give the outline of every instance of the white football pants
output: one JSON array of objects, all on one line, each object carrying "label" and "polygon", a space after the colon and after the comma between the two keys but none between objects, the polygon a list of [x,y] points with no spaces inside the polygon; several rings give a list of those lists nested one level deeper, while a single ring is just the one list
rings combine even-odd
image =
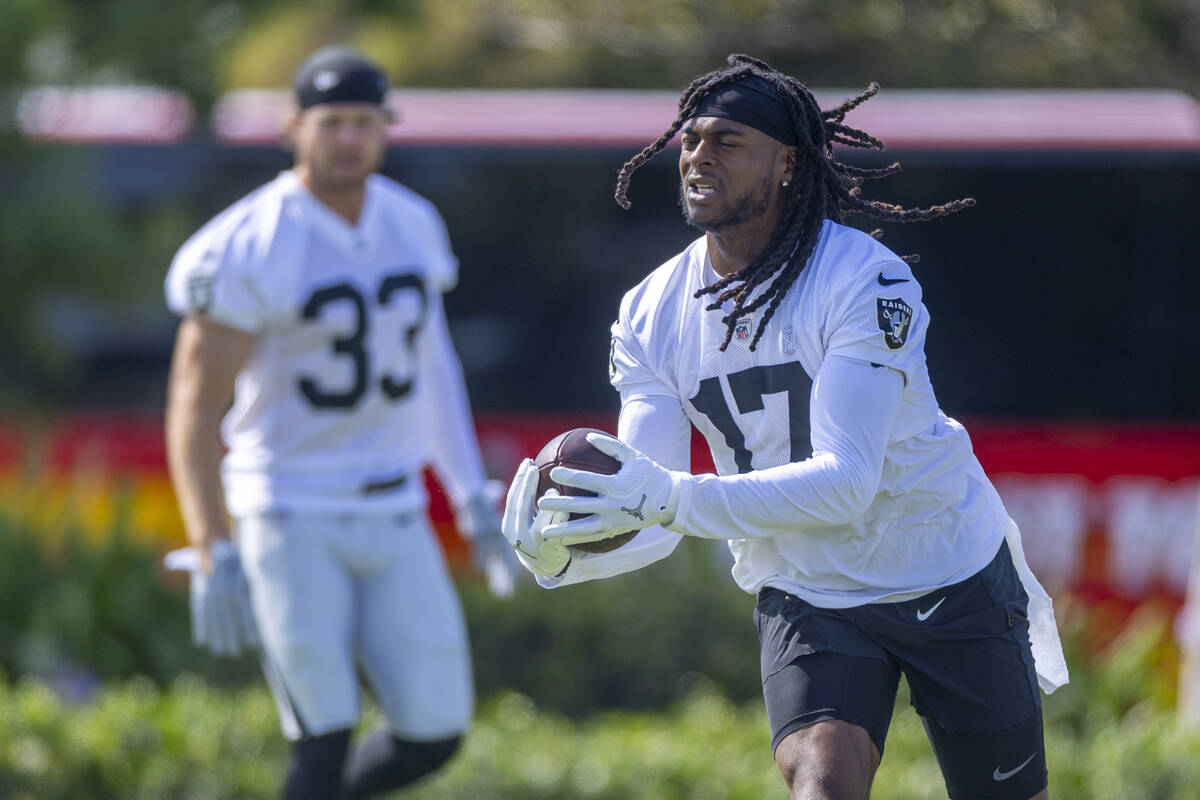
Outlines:
[{"label": "white football pants", "polygon": [[236,540],[251,591],[254,612],[262,643],[264,671],[277,701],[284,735],[291,740],[353,727],[360,717],[359,667],[397,737],[420,741],[446,738],[466,732],[473,709],[474,696],[469,647],[464,617],[436,537],[425,515],[276,513],[236,520]]}]

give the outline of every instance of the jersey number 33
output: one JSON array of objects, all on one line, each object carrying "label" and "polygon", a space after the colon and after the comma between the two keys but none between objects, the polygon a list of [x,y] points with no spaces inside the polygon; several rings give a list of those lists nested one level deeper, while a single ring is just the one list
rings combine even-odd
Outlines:
[{"label": "jersey number 33", "polygon": [[[301,375],[298,382],[299,390],[313,407],[323,409],[350,409],[357,405],[367,393],[372,372],[371,352],[367,345],[373,312],[387,308],[401,297],[402,292],[414,292],[419,299],[419,311],[415,320],[403,328],[402,344],[409,353],[409,364],[415,364],[415,343],[428,312],[428,300],[423,279],[418,274],[407,273],[383,276],[373,296],[365,298],[359,289],[346,281],[316,290],[301,309],[301,319],[307,322],[316,322],[332,304],[348,304],[353,310],[354,324],[350,334],[332,339],[331,346],[335,358],[348,360],[353,370],[349,388],[341,390],[329,388],[310,375]],[[397,401],[410,394],[414,387],[414,369],[407,374],[401,375],[385,372],[379,377],[378,386],[388,400]]]}]

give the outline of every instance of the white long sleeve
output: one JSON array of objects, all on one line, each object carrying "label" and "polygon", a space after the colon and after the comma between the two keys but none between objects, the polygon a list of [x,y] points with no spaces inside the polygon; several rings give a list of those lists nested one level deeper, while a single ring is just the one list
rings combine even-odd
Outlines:
[{"label": "white long sleeve", "polygon": [[683,480],[676,517],[669,528],[677,532],[708,539],[739,539],[774,536],[810,528],[846,524],[861,515],[873,501],[878,487],[890,430],[903,388],[903,376],[895,370],[835,356],[827,358],[818,371],[811,398],[810,413],[813,456],[805,460],[737,475],[717,476],[692,476]]},{"label": "white long sleeve", "polygon": [[472,419],[461,365],[451,339],[439,298],[431,302],[428,326],[422,334],[419,378],[424,384],[421,388],[432,464],[454,507],[459,508],[475,493],[484,487],[486,476]]}]

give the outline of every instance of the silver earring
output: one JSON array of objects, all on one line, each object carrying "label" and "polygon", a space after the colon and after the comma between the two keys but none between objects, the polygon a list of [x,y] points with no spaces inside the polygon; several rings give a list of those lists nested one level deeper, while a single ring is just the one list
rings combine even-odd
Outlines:
[{"label": "silver earring", "polygon": [[789,182],[785,180],[781,182],[781,186],[783,187],[787,187],[789,184]]}]

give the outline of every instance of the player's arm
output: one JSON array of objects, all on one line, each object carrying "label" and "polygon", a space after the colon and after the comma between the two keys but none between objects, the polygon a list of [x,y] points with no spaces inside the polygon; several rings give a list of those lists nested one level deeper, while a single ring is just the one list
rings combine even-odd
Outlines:
[{"label": "player's arm", "polygon": [[430,455],[434,469],[450,497],[459,533],[469,541],[476,566],[485,576],[492,592],[501,598],[510,595],[514,587],[515,562],[501,531],[501,522],[497,504],[501,490],[490,492],[479,444],[474,427],[461,363],[454,348],[439,294],[431,302],[430,318],[423,333],[420,357],[420,379],[423,383],[421,424],[430,431]]},{"label": "player's arm", "polygon": [[423,226],[431,247],[428,253],[429,276],[428,315],[419,339],[418,364],[422,415],[421,423],[429,432],[430,459],[434,470],[449,495],[452,505],[458,514],[474,501],[477,505],[484,495],[486,474],[474,426],[461,362],[453,345],[444,309],[443,296],[458,284],[458,262],[453,253],[445,223],[431,204],[425,204],[412,222]]},{"label": "player's arm", "polygon": [[592,443],[623,462],[621,471],[610,477],[557,467],[551,475],[556,480],[598,493],[596,497],[566,497],[543,500],[540,505],[544,509],[594,515],[548,527],[546,537],[564,536],[564,541],[587,541],[600,533],[636,527],[624,512],[638,506],[647,521],[662,524],[677,532],[702,538],[722,539],[764,537],[848,523],[862,514],[874,498],[881,476],[885,450],[903,389],[903,376],[895,370],[833,355],[824,362],[815,380],[810,409],[813,456],[803,461],[731,476],[697,475],[668,470],[623,441],[599,440]]},{"label": "player's arm", "polygon": [[423,416],[422,424],[429,433],[430,455],[434,469],[446,489],[455,508],[460,508],[474,495],[482,491],[486,480],[480,449],[473,425],[464,375],[447,326],[439,294],[431,298],[430,315],[421,336],[420,371]]},{"label": "player's arm", "polygon": [[169,470],[189,540],[196,549],[205,573],[212,573],[211,548],[216,542],[229,539],[228,519],[222,491],[219,467],[221,456],[220,422],[233,396],[235,378],[254,347],[256,335],[217,323],[201,314],[184,317],[178,329],[168,382],[165,428],[166,447]]}]

